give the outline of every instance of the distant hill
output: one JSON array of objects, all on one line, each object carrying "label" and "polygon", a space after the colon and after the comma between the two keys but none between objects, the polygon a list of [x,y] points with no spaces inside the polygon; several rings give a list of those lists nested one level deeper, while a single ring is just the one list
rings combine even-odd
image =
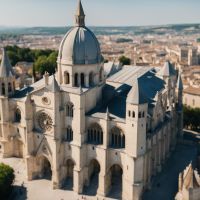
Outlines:
[{"label": "distant hill", "polygon": [[[180,32],[184,32],[187,34],[196,33],[200,33],[200,24],[176,24],[178,25],[173,25],[153,26],[145,26],[115,27],[90,27],[94,32],[97,35],[105,35],[126,34],[128,33],[132,34],[147,34],[151,33],[158,34],[164,34],[167,32],[171,31]],[[30,27],[26,28],[22,27],[8,27],[0,26],[0,35],[52,35],[61,35],[66,33],[70,28],[71,27]]]}]

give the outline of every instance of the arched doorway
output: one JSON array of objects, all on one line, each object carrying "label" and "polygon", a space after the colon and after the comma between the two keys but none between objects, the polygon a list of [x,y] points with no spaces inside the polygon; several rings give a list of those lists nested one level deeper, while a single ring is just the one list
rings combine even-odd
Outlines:
[{"label": "arched doorway", "polygon": [[64,167],[65,169],[65,178],[63,182],[63,188],[70,190],[74,189],[73,188],[73,182],[74,168],[75,164],[73,160],[69,159],[68,159]]},{"label": "arched doorway", "polygon": [[52,176],[52,172],[51,165],[48,159],[44,156],[40,156],[38,159],[38,163],[40,171],[39,169],[39,177],[40,179],[44,179],[51,180]]},{"label": "arched doorway", "polygon": [[88,167],[88,173],[89,185],[83,189],[85,190],[84,193],[88,195],[93,195],[93,196],[97,194],[97,192],[99,185],[99,180],[100,166],[99,162],[95,159],[92,159]]},{"label": "arched doorway", "polygon": [[116,165],[113,165],[110,169],[109,173],[110,177],[110,190],[109,197],[111,197],[117,199],[122,199],[122,176],[123,172],[122,168],[118,165],[114,164]]}]

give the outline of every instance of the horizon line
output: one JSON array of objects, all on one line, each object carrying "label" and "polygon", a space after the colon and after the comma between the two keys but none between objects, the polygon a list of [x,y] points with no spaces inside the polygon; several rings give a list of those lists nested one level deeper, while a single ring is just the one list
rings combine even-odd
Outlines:
[{"label": "horizon line", "polygon": [[[106,27],[104,28],[109,27],[144,27],[163,26],[180,25],[200,25],[200,22],[193,22],[189,23],[175,23],[159,24],[143,25],[89,25],[85,27]],[[53,28],[74,27],[74,25],[70,25],[64,26],[66,25],[58,26],[55,25],[49,26],[44,25],[40,26],[29,26],[23,25],[25,26],[19,25],[0,25],[0,28]]]}]

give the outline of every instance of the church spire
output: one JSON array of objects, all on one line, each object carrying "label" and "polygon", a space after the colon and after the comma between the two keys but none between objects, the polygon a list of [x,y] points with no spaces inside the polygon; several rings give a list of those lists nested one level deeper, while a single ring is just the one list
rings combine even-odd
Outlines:
[{"label": "church spire", "polygon": [[85,26],[85,16],[83,8],[81,1],[82,0],[79,0],[78,6],[75,17],[76,22],[76,26],[82,27]]},{"label": "church spire", "polygon": [[12,67],[9,60],[8,56],[5,49],[3,48],[2,60],[1,62],[0,73],[0,77],[7,77],[15,75],[13,73]]}]

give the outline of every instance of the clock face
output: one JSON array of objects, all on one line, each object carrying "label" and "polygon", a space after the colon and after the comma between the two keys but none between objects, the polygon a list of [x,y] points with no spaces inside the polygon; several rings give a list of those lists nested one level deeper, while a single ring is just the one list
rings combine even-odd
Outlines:
[{"label": "clock face", "polygon": [[53,122],[50,116],[44,112],[43,112],[39,114],[38,119],[38,123],[39,127],[43,132],[47,132],[52,130],[52,126]]}]

